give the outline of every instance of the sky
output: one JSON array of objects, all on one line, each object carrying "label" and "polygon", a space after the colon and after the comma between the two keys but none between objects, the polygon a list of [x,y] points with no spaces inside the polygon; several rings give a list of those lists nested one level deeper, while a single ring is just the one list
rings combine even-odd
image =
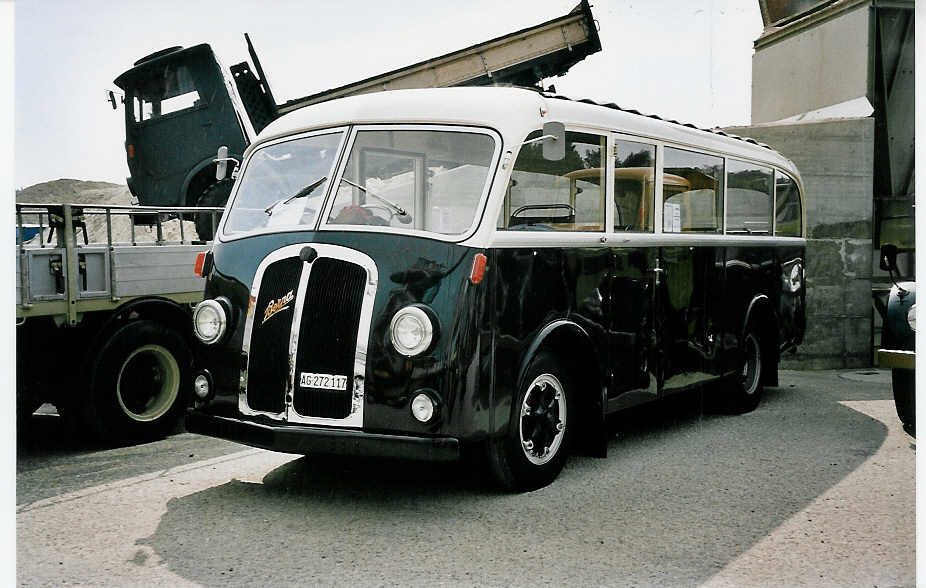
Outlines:
[{"label": "sky", "polygon": [[[226,67],[248,58],[243,32],[250,34],[277,102],[308,95],[452,51],[560,16],[573,8],[579,0],[426,0],[386,1],[224,0],[221,4],[212,2],[122,0],[21,0],[15,4],[14,39],[14,187],[20,188],[59,178],[126,182],[123,113],[111,110],[105,92],[117,89],[111,81],[141,57],[169,46],[209,43]],[[575,65],[565,76],[544,81],[572,98],[591,98],[707,127],[746,124],[749,120],[752,43],[763,30],[758,4],[755,0],[591,0],[604,50]]]}]

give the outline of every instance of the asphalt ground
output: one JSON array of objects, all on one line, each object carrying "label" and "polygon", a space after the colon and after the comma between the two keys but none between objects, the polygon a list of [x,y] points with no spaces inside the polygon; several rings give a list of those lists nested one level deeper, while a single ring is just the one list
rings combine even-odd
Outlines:
[{"label": "asphalt ground", "polygon": [[297,456],[264,451],[185,433],[144,445],[108,449],[75,440],[50,409],[34,416],[17,452],[17,579],[20,585],[207,586],[383,585],[834,586],[914,586],[915,550],[914,481],[915,439],[903,431],[895,415],[888,371],[782,372],[779,387],[767,389],[761,406],[749,415],[733,416],[705,413],[701,394],[688,394],[625,413],[611,423],[609,458],[573,457],[555,483],[532,493],[508,494],[495,490],[486,479],[466,466]]}]

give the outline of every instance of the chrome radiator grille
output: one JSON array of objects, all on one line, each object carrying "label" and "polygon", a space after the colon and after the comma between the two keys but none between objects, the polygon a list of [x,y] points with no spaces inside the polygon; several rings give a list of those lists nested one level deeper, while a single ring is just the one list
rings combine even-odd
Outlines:
[{"label": "chrome radiator grille", "polygon": [[[244,349],[248,357],[248,365],[239,399],[239,409],[246,415],[264,415],[273,419],[301,423],[338,423],[345,426],[362,426],[363,382],[365,370],[366,350],[377,280],[376,264],[366,255],[345,247],[322,244],[289,245],[270,254],[258,267],[251,295],[254,302],[249,310],[245,328]],[[318,253],[312,262],[303,262],[298,255],[306,246]],[[322,384],[314,376],[327,376]],[[325,385],[338,380],[340,385]]]},{"label": "chrome radiator grille", "polygon": [[299,375],[303,373],[352,374],[366,273],[363,268],[352,263],[330,258],[321,258],[314,262],[307,285],[303,307],[296,360],[296,378],[293,399],[293,406],[297,413],[306,416],[343,419],[350,413],[352,397],[352,381],[345,391],[303,387],[299,386]]}]

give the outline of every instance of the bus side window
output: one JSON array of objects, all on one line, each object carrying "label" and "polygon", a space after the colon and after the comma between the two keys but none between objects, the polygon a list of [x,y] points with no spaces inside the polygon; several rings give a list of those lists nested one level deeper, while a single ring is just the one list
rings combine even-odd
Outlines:
[{"label": "bus side window", "polygon": [[727,172],[727,234],[772,235],[772,170],[769,168],[735,160],[729,160]]},{"label": "bus side window", "polygon": [[723,195],[723,161],[721,157],[666,147],[663,180],[663,232],[695,232],[718,233],[722,232]]},{"label": "bus side window", "polygon": [[[566,135],[566,157],[560,161],[547,161],[542,158],[542,142],[522,145],[513,169],[504,204],[497,226],[501,229],[514,230],[604,231],[605,213],[605,180],[606,166],[602,165],[602,154],[606,149],[606,136],[568,131]],[[525,141],[541,136],[540,130],[530,133]]]},{"label": "bus side window", "polygon": [[800,195],[796,183],[788,175],[775,171],[775,192],[776,224],[775,234],[781,236],[801,237],[802,233],[801,220],[802,213]]},{"label": "bus side window", "polygon": [[615,212],[614,219],[614,231],[653,231],[653,213],[655,190],[655,146],[618,139],[615,143],[616,149],[614,187]]}]

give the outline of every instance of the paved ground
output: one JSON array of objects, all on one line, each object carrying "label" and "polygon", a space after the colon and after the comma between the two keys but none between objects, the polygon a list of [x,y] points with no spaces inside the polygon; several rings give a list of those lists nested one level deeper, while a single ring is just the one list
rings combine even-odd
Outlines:
[{"label": "paved ground", "polygon": [[902,431],[895,415],[887,371],[785,372],[755,412],[740,417],[703,414],[697,394],[636,411],[615,422],[607,459],[574,457],[555,484],[530,494],[510,495],[496,492],[464,468],[413,464],[323,460],[262,451],[183,433],[157,443],[114,449],[77,446],[63,435],[55,415],[33,416],[31,438],[21,443],[17,468],[17,574],[20,585],[377,585],[450,585],[791,586],[889,586],[914,584],[914,439]]}]

